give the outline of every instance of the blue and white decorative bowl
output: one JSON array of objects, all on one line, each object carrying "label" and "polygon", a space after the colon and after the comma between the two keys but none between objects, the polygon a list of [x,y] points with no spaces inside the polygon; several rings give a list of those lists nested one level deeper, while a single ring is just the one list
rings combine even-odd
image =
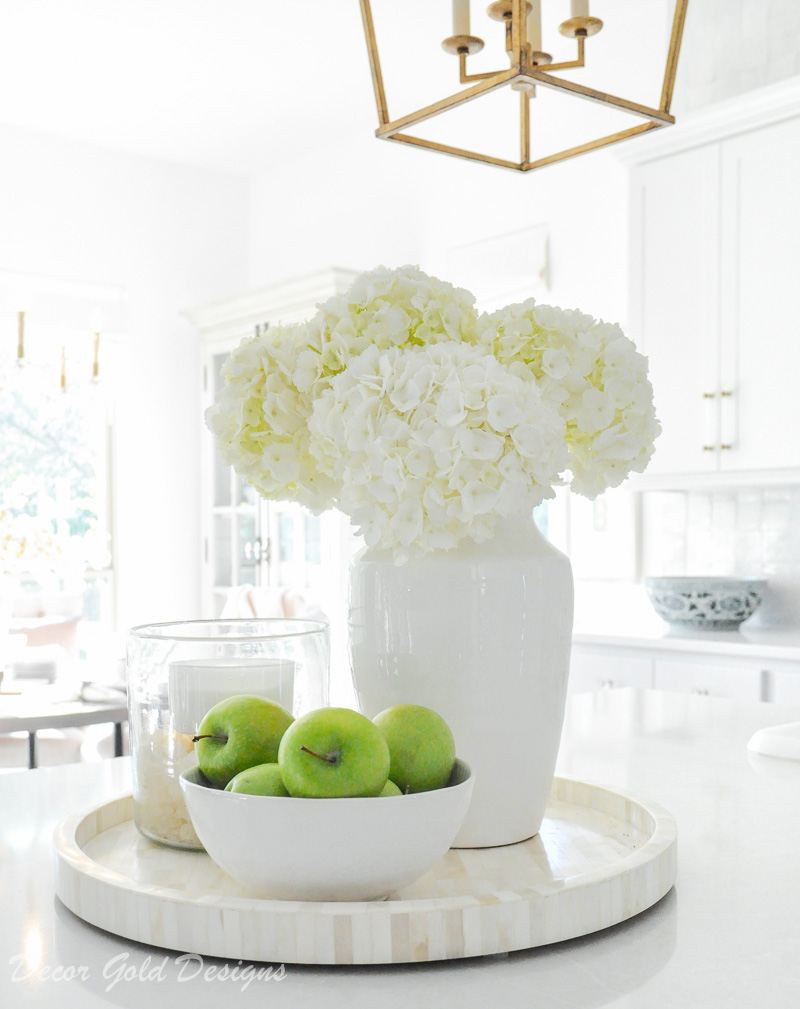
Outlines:
[{"label": "blue and white decorative bowl", "polygon": [[752,615],[760,605],[767,582],[756,578],[714,577],[653,577],[644,579],[644,584],[652,604],[659,616],[670,624],[678,627],[717,630],[735,629]]}]

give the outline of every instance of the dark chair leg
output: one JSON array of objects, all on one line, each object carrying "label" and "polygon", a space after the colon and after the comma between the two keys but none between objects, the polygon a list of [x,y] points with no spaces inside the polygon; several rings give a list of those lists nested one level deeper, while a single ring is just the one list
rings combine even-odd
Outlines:
[{"label": "dark chair leg", "polygon": [[122,723],[118,722],[114,724],[114,756],[119,757],[123,756],[123,742]]},{"label": "dark chair leg", "polygon": [[28,734],[28,756],[29,754],[28,765],[29,769],[35,769],[37,766],[37,745],[36,732],[31,730]]}]

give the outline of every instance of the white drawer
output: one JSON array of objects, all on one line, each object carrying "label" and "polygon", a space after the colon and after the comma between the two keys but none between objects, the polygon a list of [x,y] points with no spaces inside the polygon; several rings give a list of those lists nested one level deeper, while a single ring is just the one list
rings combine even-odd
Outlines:
[{"label": "white drawer", "polygon": [[626,687],[652,688],[653,684],[652,659],[647,656],[582,650],[573,646],[570,671],[569,693],[592,692],[603,689]]},{"label": "white drawer", "polygon": [[767,700],[767,674],[758,665],[718,664],[711,662],[657,659],[654,664],[654,685],[657,689],[754,701]]},{"label": "white drawer", "polygon": [[768,665],[770,680],[770,694],[769,699],[775,703],[800,706],[800,663],[787,663],[778,664],[772,663]]}]

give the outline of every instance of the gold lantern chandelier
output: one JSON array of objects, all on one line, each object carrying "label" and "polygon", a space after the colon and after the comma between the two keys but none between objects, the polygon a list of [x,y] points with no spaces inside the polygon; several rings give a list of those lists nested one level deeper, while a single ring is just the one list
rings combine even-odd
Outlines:
[{"label": "gold lantern chandelier", "polygon": [[[518,171],[526,172],[616,143],[675,122],[670,109],[688,0],[676,0],[674,16],[659,107],[653,108],[593,89],[554,73],[585,67],[586,41],[602,29],[603,21],[589,14],[589,0],[571,0],[571,17],[559,25],[560,34],[576,40],[577,55],[575,60],[552,63],[552,56],[542,50],[541,0],[499,0],[490,4],[487,11],[489,18],[505,24],[505,46],[511,62],[508,69],[485,73],[468,74],[467,57],[484,49],[484,41],[470,31],[470,0],[453,0],[453,34],[442,42],[442,49],[458,58],[460,83],[471,86],[393,121],[389,114],[373,20],[370,0],[360,0],[379,122],[376,137]],[[519,93],[520,108],[519,123],[520,161],[506,160],[411,135],[408,129],[506,86]],[[531,161],[531,120],[530,101],[537,85],[630,114],[644,122],[604,137]]]}]

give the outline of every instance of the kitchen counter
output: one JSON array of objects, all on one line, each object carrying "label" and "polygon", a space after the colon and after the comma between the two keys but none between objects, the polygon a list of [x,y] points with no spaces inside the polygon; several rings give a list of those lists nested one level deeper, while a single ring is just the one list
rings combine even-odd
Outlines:
[{"label": "kitchen counter", "polygon": [[715,631],[672,628],[655,615],[651,620],[642,620],[628,625],[611,623],[601,625],[590,622],[576,624],[573,641],[579,645],[645,649],[670,652],[722,655],[781,661],[800,662],[800,629],[748,629],[746,625],[737,630],[723,630]]},{"label": "kitchen counter", "polygon": [[632,920],[591,936],[506,956],[394,967],[286,967],[281,980],[263,976],[247,985],[229,971],[249,966],[216,960],[177,960],[182,955],[130,943],[85,924],[62,906],[53,892],[51,839],[55,824],[69,812],[120,794],[129,788],[128,758],[0,775],[0,884],[3,900],[0,958],[0,1006],[52,1009],[236,1006],[347,1007],[483,1007],[490,1005],[583,1009],[599,1006],[658,1009],[768,1006],[772,1009],[796,1009],[800,985],[798,893],[800,889],[800,764],[749,754],[745,745],[755,729],[800,718],[800,709],[679,694],[622,689],[570,697],[557,772],[620,787],[661,803],[678,819],[678,883],[660,903]]}]

